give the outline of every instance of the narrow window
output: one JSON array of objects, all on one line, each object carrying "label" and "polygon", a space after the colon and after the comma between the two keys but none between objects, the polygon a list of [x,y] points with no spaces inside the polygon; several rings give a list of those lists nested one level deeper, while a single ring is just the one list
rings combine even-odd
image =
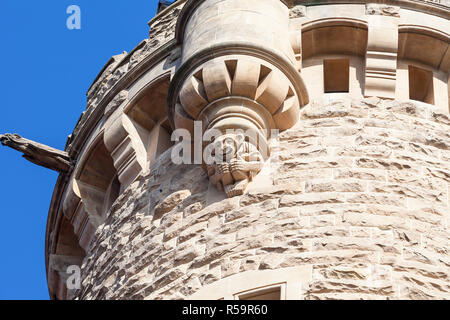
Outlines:
[{"label": "narrow window", "polygon": [[409,84],[409,97],[411,100],[415,100],[423,102],[430,104],[434,104],[433,76],[432,71],[426,70],[418,67],[412,66],[408,66]]},{"label": "narrow window", "polygon": [[265,289],[258,290],[238,295],[238,300],[281,300],[281,287],[277,286],[279,287],[273,287]]},{"label": "narrow window", "polygon": [[325,59],[324,62],[324,92],[327,93],[349,92],[349,59]]}]

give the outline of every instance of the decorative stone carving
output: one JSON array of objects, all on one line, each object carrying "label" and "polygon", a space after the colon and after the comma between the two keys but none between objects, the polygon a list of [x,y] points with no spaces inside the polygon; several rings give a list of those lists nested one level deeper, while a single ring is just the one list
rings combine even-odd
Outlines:
[{"label": "decorative stone carving", "polygon": [[68,173],[73,168],[72,161],[67,153],[63,151],[23,138],[16,134],[7,134],[3,135],[0,135],[0,142],[4,145],[23,153],[23,157],[29,161],[43,167],[62,173]]},{"label": "decorative stone carving", "polygon": [[212,157],[207,165],[207,172],[211,182],[220,190],[224,190],[229,198],[240,195],[244,193],[249,183],[261,170],[264,164],[264,160],[257,147],[250,142],[245,140],[244,134],[225,134],[213,142],[210,146],[213,148]]},{"label": "decorative stone carving", "polygon": [[169,12],[161,17],[158,17],[154,20],[149,23],[150,29],[149,37],[149,41],[146,47],[145,51],[151,52],[155,50],[162,45],[166,43],[175,36],[175,29],[178,17],[182,9],[182,5],[174,8]]},{"label": "decorative stone carving", "polygon": [[[225,57],[209,61],[187,79],[181,89],[179,97],[179,101],[184,111],[191,120],[200,120],[205,117],[205,113],[214,106],[214,102],[227,97],[243,97],[237,104],[252,105],[250,108],[266,114],[259,120],[264,122],[273,121],[275,126],[282,130],[289,128],[297,122],[299,110],[299,100],[286,76],[274,67],[258,59],[249,57],[241,57],[234,59]],[[263,126],[259,129],[268,128]],[[243,103],[244,99],[248,102]]]},{"label": "decorative stone carving", "polygon": [[396,6],[392,6],[381,4],[376,4],[370,3],[372,4],[366,4],[366,14],[369,15],[379,15],[396,17],[400,17],[400,7]]},{"label": "decorative stone carving", "polygon": [[[171,82],[168,98],[168,117],[174,129],[184,128],[194,136],[195,121],[202,122],[202,134],[206,135],[213,132],[214,139],[205,138],[209,144],[204,144],[203,148],[215,146],[218,152],[213,156],[222,162],[204,165],[213,184],[225,191],[229,197],[243,194],[248,184],[261,169],[265,160],[269,157],[273,129],[286,130],[298,122],[300,106],[306,105],[309,99],[306,88],[298,71],[301,65],[301,39],[291,31],[288,14],[292,17],[304,15],[306,9],[299,5],[290,11],[284,2],[268,0],[258,0],[258,6],[254,6],[248,1],[230,0],[226,3],[210,0],[201,1],[187,1],[180,15],[176,30],[176,38],[181,47],[181,65]],[[211,12],[218,12],[214,20],[209,19]],[[233,23],[222,23],[231,16]],[[246,138],[242,139],[238,132],[243,132]],[[224,161],[223,156],[233,154]],[[243,40],[245,34],[250,35]]]},{"label": "decorative stone carving", "polygon": [[289,18],[291,19],[295,18],[306,17],[306,6],[298,5],[297,5],[290,9]]},{"label": "decorative stone carving", "polygon": [[[230,197],[243,194],[248,184],[261,169],[264,161],[270,155],[269,144],[271,137],[271,129],[285,130],[294,125],[299,117],[299,100],[289,79],[278,69],[266,62],[256,58],[244,56],[235,56],[217,58],[207,62],[195,71],[185,80],[179,92],[178,106],[175,108],[174,121],[176,128],[183,128],[192,131],[194,121],[202,121],[203,131],[214,130],[221,132],[224,136],[218,137],[210,144],[218,151],[214,156],[218,162],[207,166],[208,174],[212,183],[225,192]],[[239,135],[226,133],[228,129],[241,130],[251,135],[254,139],[244,139]],[[232,154],[225,162],[223,156]]]},{"label": "decorative stone carving", "polygon": [[122,90],[107,106],[104,113],[106,118],[108,118],[123,102],[127,100],[128,96],[128,91],[126,90]]}]

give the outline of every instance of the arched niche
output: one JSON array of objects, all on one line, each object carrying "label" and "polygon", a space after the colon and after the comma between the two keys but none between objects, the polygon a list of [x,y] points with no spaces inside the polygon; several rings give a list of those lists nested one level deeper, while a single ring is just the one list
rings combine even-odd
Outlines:
[{"label": "arched niche", "polygon": [[339,94],[345,94],[358,98],[363,96],[364,86],[364,67],[368,36],[368,27],[366,22],[361,20],[350,18],[328,18],[308,22],[302,26],[302,75],[308,88],[311,100],[326,99],[329,92],[334,95]]},{"label": "arched niche", "polygon": [[77,167],[68,184],[63,197],[61,220],[55,248],[49,258],[49,283],[55,284],[48,287],[55,289],[49,294],[56,299],[71,299],[76,290],[68,290],[66,283],[69,276],[68,267],[73,266],[81,266],[83,260],[98,227],[105,219],[109,209],[120,194],[120,184],[117,177],[117,173],[114,167],[112,158],[103,141],[103,132],[99,133],[83,151]]},{"label": "arched niche", "polygon": [[450,36],[443,32],[427,27],[411,25],[399,25],[399,31],[397,83],[396,96],[398,100],[414,100],[433,105],[437,108],[447,112],[449,111],[449,78],[448,74],[450,67],[450,51],[449,53]]},{"label": "arched niche", "polygon": [[90,147],[83,153],[83,157],[79,166],[75,174],[76,186],[90,221],[94,227],[98,227],[104,220],[109,207],[119,195],[118,189],[117,174],[112,158],[103,141],[103,134],[100,134],[92,143]]},{"label": "arched niche", "polygon": [[50,296],[55,299],[62,300],[69,298],[75,292],[72,290],[67,290],[66,282],[71,274],[67,272],[70,266],[76,266],[81,267],[82,262],[86,254],[84,249],[79,245],[79,238],[74,231],[74,228],[70,220],[69,220],[63,215],[56,241],[56,247],[54,253],[49,256],[49,271],[48,275],[49,283],[55,284],[48,288],[59,288],[54,291],[50,291]]},{"label": "arched niche", "polygon": [[399,60],[406,60],[418,62],[420,64],[428,65],[430,67],[444,72],[448,72],[450,64],[450,52],[448,52],[449,43],[450,39],[449,35],[440,31],[425,27],[408,25],[399,25],[399,34],[398,57]]},{"label": "arched niche", "polygon": [[173,144],[171,140],[172,129],[167,118],[166,110],[168,90],[170,82],[170,74],[164,74],[142,88],[139,92],[130,102],[125,108],[124,112],[131,121],[145,148],[149,167],[157,160],[160,155],[170,148]]},{"label": "arched niche", "polygon": [[324,55],[348,55],[365,56],[367,45],[368,31],[367,24],[363,20],[340,18],[328,18],[309,22],[304,25],[302,29],[302,57],[306,60],[315,56]]}]

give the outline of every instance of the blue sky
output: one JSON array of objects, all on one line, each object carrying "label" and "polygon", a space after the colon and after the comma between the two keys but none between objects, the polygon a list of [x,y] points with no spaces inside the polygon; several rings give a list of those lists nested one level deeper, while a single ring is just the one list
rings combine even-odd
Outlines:
[{"label": "blue sky", "polygon": [[[155,14],[158,0],[74,0],[70,1],[60,0],[35,1],[29,0],[1,0],[0,5],[0,33],[3,44],[0,53],[2,63],[1,74],[0,133],[17,133],[27,138],[62,149],[86,105],[86,92],[99,71],[112,55],[131,50],[149,34],[147,23]],[[45,230],[48,210],[57,174],[51,171],[32,164],[21,158],[19,153],[4,147],[0,147],[0,217],[0,299],[48,299],[45,270],[44,254]],[[81,30],[68,30],[66,26],[66,10],[69,5],[78,5],[81,9]]]}]

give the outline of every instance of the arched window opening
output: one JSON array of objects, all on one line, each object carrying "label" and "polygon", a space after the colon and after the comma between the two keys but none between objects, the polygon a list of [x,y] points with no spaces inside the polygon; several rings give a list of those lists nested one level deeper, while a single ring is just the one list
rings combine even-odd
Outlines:
[{"label": "arched window opening", "polygon": [[302,284],[310,280],[312,276],[312,268],[309,266],[302,266],[298,267],[292,267],[280,269],[268,270],[254,270],[236,274],[222,279],[212,283],[202,288],[192,295],[188,299],[197,300],[296,300],[302,298],[301,290]]}]

